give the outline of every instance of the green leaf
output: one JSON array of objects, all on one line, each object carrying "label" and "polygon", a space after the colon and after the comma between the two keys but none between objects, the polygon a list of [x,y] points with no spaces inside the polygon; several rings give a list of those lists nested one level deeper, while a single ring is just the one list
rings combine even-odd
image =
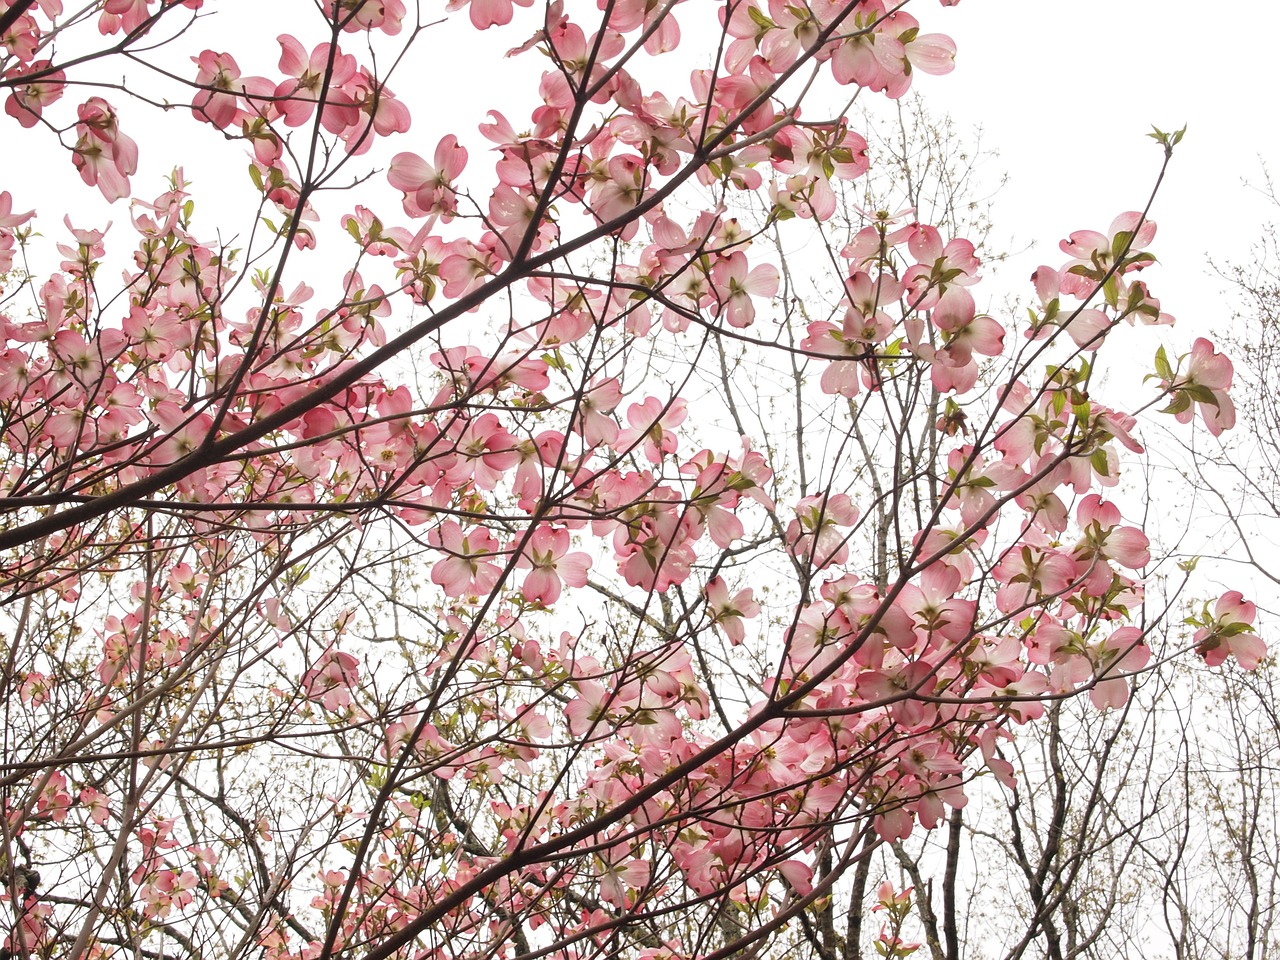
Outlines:
[{"label": "green leaf", "polygon": [[1090,462],[1093,469],[1099,476],[1105,477],[1109,476],[1109,467],[1106,448],[1099,448],[1092,453],[1090,458]]},{"label": "green leaf", "polygon": [[1107,278],[1104,284],[1103,291],[1106,303],[1114,308],[1117,304],[1119,295],[1119,281],[1117,275],[1113,274]]},{"label": "green leaf", "polygon": [[1140,268],[1157,262],[1156,257],[1148,252],[1142,251],[1125,258],[1123,262],[1124,266],[1136,266]]},{"label": "green leaf", "polygon": [[1187,127],[1185,124],[1182,128],[1171,133],[1167,133],[1153,126],[1152,133],[1147,134],[1147,136],[1157,141],[1164,147],[1166,157],[1171,156],[1173,147],[1180,143],[1186,132]]},{"label": "green leaf", "polygon": [[1245,633],[1251,633],[1255,632],[1253,627],[1249,624],[1237,622],[1223,625],[1219,628],[1218,633],[1221,637],[1230,638]]},{"label": "green leaf", "polygon": [[1196,384],[1192,384],[1184,387],[1184,392],[1192,399],[1198,402],[1204,403],[1216,407],[1220,406],[1217,398],[1209,388]]}]

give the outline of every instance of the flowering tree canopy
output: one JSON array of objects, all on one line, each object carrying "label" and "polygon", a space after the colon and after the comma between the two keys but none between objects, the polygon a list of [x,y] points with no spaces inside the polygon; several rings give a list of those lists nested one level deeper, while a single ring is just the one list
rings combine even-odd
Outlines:
[{"label": "flowering tree canopy", "polygon": [[[981,247],[921,208],[855,204],[876,174],[867,138],[848,119],[851,98],[902,98],[918,75],[950,72],[956,48],[918,3],[451,0],[443,8],[389,0],[239,5],[200,0],[0,0],[0,82],[5,142],[62,154],[39,170],[65,198],[65,219],[35,204],[35,170],[0,191],[0,568],[3,604],[5,950],[12,956],[640,958],[742,957],[827,916],[874,844],[898,842],[965,805],[975,778],[1014,779],[1000,747],[1056,700],[1083,695],[1100,711],[1124,706],[1160,619],[1143,607],[1152,547],[1121,496],[1126,458],[1142,452],[1140,415],[1153,406],[1216,434],[1232,426],[1231,363],[1206,338],[1156,357],[1140,401],[1107,396],[1094,375],[1114,327],[1172,324],[1141,277],[1157,227],[1142,211],[1062,241],[1063,261],[1035,271],[1029,321],[980,311]],[[1253,667],[1264,654],[1252,604],[1234,590],[1205,604],[1183,653]],[[882,887],[881,953],[904,956],[905,893]],[[207,151],[225,179],[206,193],[183,172]],[[452,91],[413,73],[448,64]],[[478,62],[498,36],[492,90]]]}]

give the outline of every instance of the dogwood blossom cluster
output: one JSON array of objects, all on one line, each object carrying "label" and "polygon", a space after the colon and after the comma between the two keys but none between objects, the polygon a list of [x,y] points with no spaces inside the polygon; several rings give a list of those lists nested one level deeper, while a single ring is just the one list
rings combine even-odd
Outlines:
[{"label": "dogwood blossom cluster", "polygon": [[[1031,278],[1038,305],[1022,339],[976,306],[982,263],[974,244],[903,213],[871,212],[832,253],[839,293],[827,318],[799,320],[782,303],[784,271],[760,238],[767,229],[831,222],[844,187],[869,172],[868,144],[843,117],[809,117],[791,81],[805,69],[842,91],[902,97],[918,75],[950,72],[956,46],[881,0],[730,2],[709,6],[602,0],[597,11],[507,0],[450,0],[451,26],[521,30],[510,57],[531,66],[536,106],[513,120],[495,107],[475,119],[488,152],[475,158],[456,132],[428,131],[430,101],[415,113],[389,89],[378,44],[431,34],[398,0],[305,4],[273,67],[201,43],[201,0],[103,0],[67,17],[59,0],[0,0],[0,67],[9,129],[50,133],[68,150],[76,187],[93,186],[120,211],[111,224],[27,213],[20,182],[0,194],[0,275],[28,298],[0,300],[0,566],[13,610],[14,742],[5,837],[62,864],[95,863],[122,906],[90,884],[56,901],[17,900],[4,949],[52,951],[80,923],[69,950],[104,955],[131,937],[219,937],[230,923],[247,949],[269,958],[505,956],[583,956],[581,944],[651,960],[729,954],[823,897],[865,838],[896,842],[968,803],[974,777],[1014,778],[999,746],[1055,697],[1086,696],[1098,710],[1120,707],[1154,654],[1140,616],[1152,547],[1113,495],[1127,454],[1141,453],[1136,417],[1101,400],[1091,374],[1109,331],[1121,321],[1172,324],[1142,279],[1156,225],[1138,212],[1062,241],[1069,262]],[[898,556],[874,572],[863,549],[878,506],[866,485],[795,481],[771,436],[755,437],[686,389],[725,342],[817,372],[812,390],[797,376],[797,407],[821,395],[826,424],[900,385],[926,392],[927,476],[886,480],[931,491],[897,516]],[[134,195],[140,150],[103,88],[70,107],[83,62],[58,59],[53,39],[88,25],[110,59],[154,36],[188,55],[163,114],[224,135],[268,224],[266,246],[235,247],[179,165],[159,195]],[[1232,426],[1231,363],[1203,338],[1175,363],[1159,351],[1151,388],[1182,424],[1197,411],[1212,434]],[[1210,665],[1261,660],[1254,605],[1232,590],[1192,621],[1191,647]],[[318,197],[381,149],[398,211],[352,202],[327,222]],[[722,40],[709,62],[660,92],[634,62],[670,56],[709,29]],[[663,932],[704,903],[744,920],[713,949]],[[906,895],[883,888],[882,953],[908,955],[899,930]],[[29,277],[18,254],[39,241],[55,245],[57,268]],[[345,265],[312,286],[299,253],[313,249]],[[748,196],[764,211],[759,223],[735,214]],[[236,783],[275,777],[252,797]]]}]

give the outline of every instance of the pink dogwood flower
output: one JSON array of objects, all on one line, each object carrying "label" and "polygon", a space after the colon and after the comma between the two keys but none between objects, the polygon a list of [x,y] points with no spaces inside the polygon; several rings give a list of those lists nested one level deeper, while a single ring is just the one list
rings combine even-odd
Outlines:
[{"label": "pink dogwood flower", "polygon": [[723,578],[718,576],[707,583],[705,590],[708,612],[713,623],[719,626],[733,645],[741,644],[745,638],[744,618],[753,618],[759,615],[761,606],[753,600],[753,588],[745,588],[730,596],[728,587]]},{"label": "pink dogwood flower", "polygon": [[443,221],[448,222],[458,210],[454,182],[466,166],[468,155],[466,149],[459,144],[456,136],[450,134],[440,139],[433,156],[433,163],[428,163],[415,153],[403,152],[393,157],[387,176],[388,182],[404,193],[403,206],[407,215],[416,218],[438,213]]},{"label": "pink dogwood flower", "polygon": [[1217,352],[1212,341],[1199,337],[1194,343],[1186,370],[1175,373],[1171,371],[1161,348],[1156,357],[1157,374],[1162,377],[1161,386],[1170,393],[1171,401],[1162,412],[1174,414],[1179,423],[1190,423],[1196,406],[1210,433],[1216,436],[1235,425],[1235,407],[1228,393],[1231,386],[1234,372],[1231,360],[1222,353]]},{"label": "pink dogwood flower", "polygon": [[1206,604],[1201,618],[1189,618],[1188,623],[1199,627],[1192,638],[1198,652],[1209,666],[1220,666],[1229,656],[1234,656],[1242,668],[1253,670],[1266,654],[1266,643],[1254,633],[1253,625],[1257,614],[1256,604],[1245,600],[1239,591],[1232,590],[1223,594],[1216,603],[1211,615]]},{"label": "pink dogwood flower", "polygon": [[303,675],[302,687],[308,699],[319,702],[325,710],[334,713],[346,711],[352,704],[351,690],[359,681],[359,662],[353,655],[329,648],[321,656],[314,666]]},{"label": "pink dogwood flower", "polygon": [[860,514],[847,494],[824,495],[820,494],[804,498],[795,506],[796,517],[788,525],[786,539],[793,555],[820,568],[844,562],[849,554],[847,535],[838,528],[855,525]]},{"label": "pink dogwood flower", "polygon": [[527,600],[549,606],[559,598],[564,585],[574,588],[586,586],[591,557],[583,551],[569,551],[570,535],[568,530],[543,525],[534,529],[518,565],[523,568],[531,568],[522,585],[522,593]]}]

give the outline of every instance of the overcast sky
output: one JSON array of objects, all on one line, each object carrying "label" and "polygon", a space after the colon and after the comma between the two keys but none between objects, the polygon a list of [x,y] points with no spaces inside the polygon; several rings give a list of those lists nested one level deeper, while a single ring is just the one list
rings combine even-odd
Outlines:
[{"label": "overcast sky", "polygon": [[1219,295],[1224,285],[1208,274],[1206,255],[1223,262],[1244,260],[1265,222],[1280,218],[1280,212],[1243,181],[1262,181],[1261,158],[1280,162],[1280,126],[1275,119],[1276,39],[1280,32],[1280,6],[1258,0],[1219,5],[1181,0],[1074,0],[1068,4],[1035,0],[966,0],[951,11],[924,4],[913,10],[926,27],[949,33],[960,47],[956,71],[942,78],[925,77],[920,85],[934,107],[951,112],[962,125],[982,124],[985,143],[1001,152],[998,163],[1011,177],[996,206],[997,228],[1023,241],[1040,240],[1034,259],[1057,265],[1056,241],[1077,228],[1105,229],[1116,212],[1141,208],[1153,184],[1161,156],[1159,146],[1144,136],[1153,124],[1167,130],[1188,127],[1152,213],[1161,228],[1155,247],[1165,268],[1152,281],[1154,292],[1177,317],[1184,335],[1198,335],[1225,321],[1229,313]]}]

